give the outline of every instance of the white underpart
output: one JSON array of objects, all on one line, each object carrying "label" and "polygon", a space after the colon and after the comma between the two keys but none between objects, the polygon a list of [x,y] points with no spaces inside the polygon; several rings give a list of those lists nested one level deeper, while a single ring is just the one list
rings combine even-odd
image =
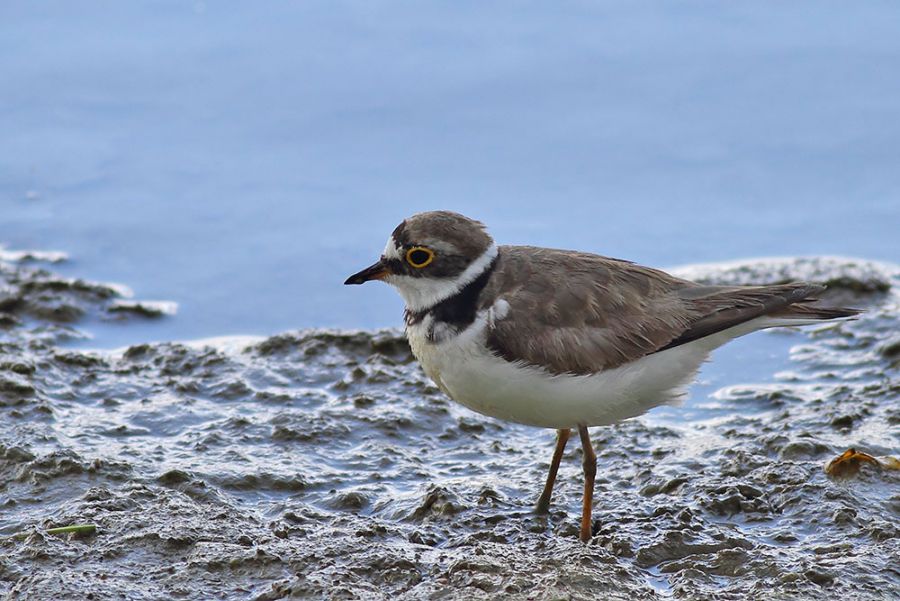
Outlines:
[{"label": "white underpart", "polygon": [[[401,296],[404,300],[408,309],[412,311],[419,311],[430,308],[439,302],[452,296],[483,273],[497,256],[498,251],[496,245],[492,245],[455,278],[442,278],[416,277],[401,275],[392,275],[385,277],[384,281],[396,287]],[[393,239],[389,239],[384,252],[384,258],[406,260],[402,256],[400,250],[394,244]],[[436,261],[441,259],[437,254]]]},{"label": "white underpart", "polygon": [[498,303],[490,309],[480,312],[474,323],[458,335],[444,338],[442,342],[432,343],[426,339],[428,320],[407,328],[407,335],[412,349],[425,371],[448,396],[470,409],[495,418],[536,426],[555,429],[606,425],[643,414],[653,407],[678,401],[711,351],[734,338],[763,328],[821,322],[817,320],[796,320],[761,317],[704,338],[647,356],[628,364],[591,375],[553,375],[543,369],[509,362],[493,354],[486,345],[487,328],[509,310]]}]

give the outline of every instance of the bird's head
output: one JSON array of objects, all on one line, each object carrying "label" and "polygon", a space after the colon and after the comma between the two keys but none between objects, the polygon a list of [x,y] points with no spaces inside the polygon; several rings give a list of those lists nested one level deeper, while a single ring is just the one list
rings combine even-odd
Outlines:
[{"label": "bird's head", "polygon": [[482,223],[457,213],[446,211],[434,211],[416,214],[406,219],[393,231],[379,260],[372,265],[349,277],[344,284],[360,284],[372,280],[381,280],[396,287],[410,311],[424,310],[453,295],[480,275],[497,257],[497,249]]}]

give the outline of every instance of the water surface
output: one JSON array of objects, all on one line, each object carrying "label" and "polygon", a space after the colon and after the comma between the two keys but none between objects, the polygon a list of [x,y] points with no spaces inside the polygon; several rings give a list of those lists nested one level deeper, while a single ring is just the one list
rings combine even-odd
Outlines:
[{"label": "water surface", "polygon": [[413,212],[438,208],[457,210],[487,222],[498,241],[588,250],[659,266],[763,256],[844,255],[891,261],[900,260],[900,102],[900,7],[891,2],[786,6],[782,3],[584,3],[448,4],[341,2],[295,2],[263,7],[238,2],[11,2],[0,6],[0,125],[0,242],[12,248],[59,249],[73,257],[62,273],[128,285],[142,298],[177,301],[180,317],[147,327],[91,328],[97,346],[239,334],[269,335],[295,327],[386,327],[399,323],[400,301],[388,288],[343,289],[343,278],[370,263],[397,222]]}]

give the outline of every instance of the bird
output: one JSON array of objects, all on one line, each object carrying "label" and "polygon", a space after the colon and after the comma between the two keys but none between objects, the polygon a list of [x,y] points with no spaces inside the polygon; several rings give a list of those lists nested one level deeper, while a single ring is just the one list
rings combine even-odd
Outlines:
[{"label": "bird", "polygon": [[346,279],[347,286],[378,280],[394,286],[404,301],[405,331],[411,350],[426,374],[449,398],[474,411],[501,420],[556,430],[556,443],[547,478],[534,510],[548,513],[559,464],[573,429],[581,439],[584,486],[579,539],[587,544],[592,536],[593,492],[597,461],[588,428],[611,425],[641,415],[658,405],[678,403],[711,352],[734,338],[768,327],[809,325],[859,315],[858,309],[827,307],[817,303],[826,287],[815,283],[803,282],[750,286],[718,286],[696,283],[633,262],[584,252],[529,246],[497,245],[482,223],[458,213],[440,210],[419,213],[406,218],[393,230],[377,262]]}]

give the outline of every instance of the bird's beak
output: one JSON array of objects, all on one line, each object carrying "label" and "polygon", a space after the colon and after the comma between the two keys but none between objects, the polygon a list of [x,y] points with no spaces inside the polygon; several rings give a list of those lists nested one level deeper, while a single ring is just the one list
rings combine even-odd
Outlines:
[{"label": "bird's beak", "polygon": [[374,280],[381,280],[391,273],[386,264],[381,259],[374,264],[351,276],[343,283],[346,285],[357,284],[362,284],[367,281]]}]

